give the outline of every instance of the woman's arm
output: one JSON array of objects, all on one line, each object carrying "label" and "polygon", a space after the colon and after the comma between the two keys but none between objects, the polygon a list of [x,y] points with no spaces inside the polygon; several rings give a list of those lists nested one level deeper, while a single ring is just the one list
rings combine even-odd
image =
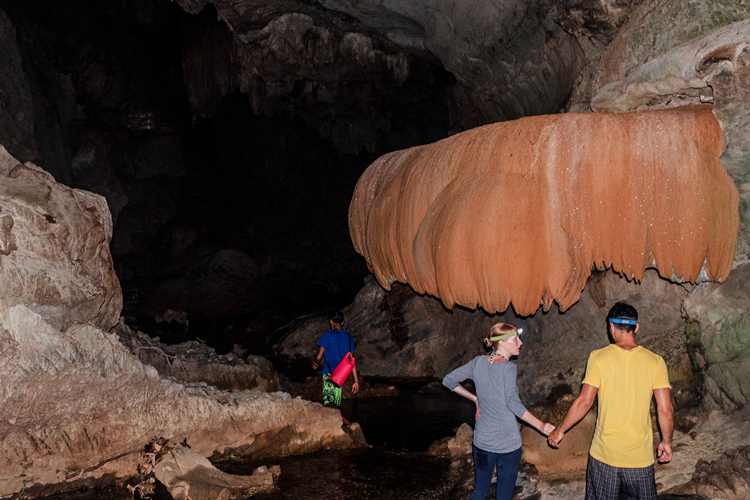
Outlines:
[{"label": "woman's arm", "polygon": [[473,374],[473,361],[472,361],[454,370],[445,376],[443,380],[443,385],[452,391],[474,402],[476,407],[476,418],[480,418],[479,403],[476,395],[467,390],[459,383],[465,380],[471,379]]},{"label": "woman's arm", "polygon": [[463,386],[459,385],[452,391],[474,402],[476,407],[476,411],[475,418],[480,418],[480,413],[478,400],[477,396],[466,389]]},{"label": "woman's arm", "polygon": [[540,432],[545,435],[549,435],[555,428],[552,424],[543,422],[537,418],[532,414],[528,411],[526,411],[521,418],[522,420],[538,430]]}]

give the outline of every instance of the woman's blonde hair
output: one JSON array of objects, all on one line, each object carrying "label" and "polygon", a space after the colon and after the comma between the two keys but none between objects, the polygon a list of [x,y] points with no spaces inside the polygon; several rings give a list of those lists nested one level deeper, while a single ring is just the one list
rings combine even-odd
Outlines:
[{"label": "woman's blonde hair", "polygon": [[489,337],[495,337],[510,333],[516,331],[517,327],[510,324],[501,322],[496,324],[492,326],[487,337],[484,340],[484,346],[487,350],[491,348],[494,350],[501,341],[491,341]]}]

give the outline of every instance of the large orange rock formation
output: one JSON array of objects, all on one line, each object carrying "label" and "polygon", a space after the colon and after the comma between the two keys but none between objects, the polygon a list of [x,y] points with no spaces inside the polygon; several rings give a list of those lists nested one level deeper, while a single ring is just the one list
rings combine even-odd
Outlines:
[{"label": "large orange rock formation", "polygon": [[388,290],[394,281],[408,283],[418,292],[438,296],[449,309],[457,304],[471,308],[481,307],[489,312],[505,311],[511,303],[519,315],[532,315],[541,304],[547,311],[555,301],[563,312],[576,302],[593,268],[610,268],[630,279],[640,281],[646,268],[655,267],[664,278],[694,282],[700,279],[723,281],[732,267],[738,227],[738,191],[719,160],[724,144],[722,130],[708,105],[619,114],[590,113],[537,116],[480,127],[428,145],[390,153],[376,160],[359,179],[349,210],[349,226],[355,249],[364,256],[380,284]]}]

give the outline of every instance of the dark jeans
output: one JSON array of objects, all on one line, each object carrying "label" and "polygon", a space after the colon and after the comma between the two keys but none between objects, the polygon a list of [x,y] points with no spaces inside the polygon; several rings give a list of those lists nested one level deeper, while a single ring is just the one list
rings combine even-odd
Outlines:
[{"label": "dark jeans", "polygon": [[522,450],[522,447],[508,453],[496,453],[485,451],[473,446],[473,453],[475,469],[475,480],[474,489],[469,500],[485,500],[490,488],[493,472],[497,466],[497,485],[496,500],[511,500],[518,472]]}]

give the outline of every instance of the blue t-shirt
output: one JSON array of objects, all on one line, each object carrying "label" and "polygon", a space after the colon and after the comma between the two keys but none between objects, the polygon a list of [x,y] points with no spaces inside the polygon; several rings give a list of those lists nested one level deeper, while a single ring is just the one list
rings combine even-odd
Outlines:
[{"label": "blue t-shirt", "polygon": [[345,356],[349,352],[354,352],[354,346],[353,341],[347,332],[339,329],[335,329],[325,333],[321,338],[317,345],[325,349],[324,353],[325,361],[322,374],[330,374]]}]

